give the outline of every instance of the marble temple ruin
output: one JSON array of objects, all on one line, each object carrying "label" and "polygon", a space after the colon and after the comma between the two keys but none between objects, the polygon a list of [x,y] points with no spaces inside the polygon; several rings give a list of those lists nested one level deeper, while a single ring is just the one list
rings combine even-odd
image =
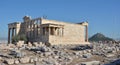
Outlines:
[{"label": "marble temple ruin", "polygon": [[40,18],[30,19],[32,18],[28,16],[24,16],[23,18],[23,22],[16,22],[8,24],[8,43],[11,43],[12,37],[16,35],[18,35],[25,34],[28,40],[28,42],[43,42],[43,43],[47,42],[53,44],[51,45],[58,44],[86,44],[90,43],[88,41],[88,22],[76,23],[78,24],[74,23],[70,23],[64,22],[53,20],[49,20],[42,17]]}]

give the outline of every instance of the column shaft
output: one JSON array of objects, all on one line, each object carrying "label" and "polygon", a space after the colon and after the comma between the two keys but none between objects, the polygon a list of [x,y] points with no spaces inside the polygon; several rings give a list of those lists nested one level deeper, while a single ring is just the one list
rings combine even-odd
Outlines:
[{"label": "column shaft", "polygon": [[14,32],[16,33],[14,34],[16,37],[17,34],[16,29],[17,29],[16,27]]},{"label": "column shaft", "polygon": [[14,28],[12,28],[12,39],[14,35]]},{"label": "column shaft", "polygon": [[10,42],[10,27],[8,30],[8,45]]},{"label": "column shaft", "polygon": [[88,26],[86,26],[86,42],[88,42]]},{"label": "column shaft", "polygon": [[64,34],[64,28],[62,28],[62,37]]},{"label": "column shaft", "polygon": [[57,34],[59,37],[60,34],[59,27],[57,30]]},{"label": "column shaft", "polygon": [[53,27],[53,35],[55,35],[55,27]]},{"label": "column shaft", "polygon": [[48,30],[49,28],[49,36],[51,34],[51,30],[49,26]]},{"label": "column shaft", "polygon": [[46,30],[46,26],[45,29],[45,36],[47,34]]}]

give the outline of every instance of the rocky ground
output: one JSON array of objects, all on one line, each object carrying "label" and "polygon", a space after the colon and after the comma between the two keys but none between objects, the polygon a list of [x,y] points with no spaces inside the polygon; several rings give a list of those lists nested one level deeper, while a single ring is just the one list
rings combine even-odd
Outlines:
[{"label": "rocky ground", "polygon": [[48,47],[45,45],[41,43],[38,43],[36,42],[32,44],[30,43],[26,44],[22,44],[22,41],[20,46],[20,43],[19,45],[7,44],[0,44],[0,64],[3,65],[102,65],[119,64],[119,62],[115,63],[114,61],[118,61],[120,57],[120,44],[118,43],[91,43],[91,45],[84,45],[86,46],[78,45],[55,45]]}]

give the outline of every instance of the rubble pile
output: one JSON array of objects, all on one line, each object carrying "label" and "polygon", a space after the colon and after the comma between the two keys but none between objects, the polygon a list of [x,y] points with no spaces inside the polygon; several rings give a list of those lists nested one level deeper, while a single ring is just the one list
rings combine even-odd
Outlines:
[{"label": "rubble pile", "polygon": [[68,46],[62,45],[54,45],[49,47],[45,45],[43,44],[45,43],[36,43],[38,42],[30,43],[30,42],[27,44],[21,44],[23,45],[19,44],[23,42],[18,42],[20,43],[16,45],[12,44],[0,44],[0,63],[3,64],[15,65],[18,64],[24,65],[25,64],[34,64],[39,65],[37,64],[46,65],[89,65],[87,64],[92,65],[97,65],[109,63],[115,60],[115,59],[119,59],[120,55],[119,54],[120,48],[120,44],[108,43],[110,44],[102,43],[92,43],[92,44],[88,46],[88,45],[83,46],[79,45],[66,45]]}]

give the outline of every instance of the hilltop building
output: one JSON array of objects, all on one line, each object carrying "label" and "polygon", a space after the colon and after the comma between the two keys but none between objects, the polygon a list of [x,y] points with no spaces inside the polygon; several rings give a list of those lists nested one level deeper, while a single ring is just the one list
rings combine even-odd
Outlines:
[{"label": "hilltop building", "polygon": [[8,43],[11,43],[11,38],[16,35],[18,35],[25,34],[28,39],[28,42],[44,42],[42,43],[48,42],[52,44],[52,45],[61,44],[87,44],[88,42],[88,22],[84,22],[77,24],[63,22],[54,20],[50,20],[42,18],[30,19],[32,18],[28,16],[24,16],[23,18],[23,22],[20,23],[18,22],[8,24]]}]

